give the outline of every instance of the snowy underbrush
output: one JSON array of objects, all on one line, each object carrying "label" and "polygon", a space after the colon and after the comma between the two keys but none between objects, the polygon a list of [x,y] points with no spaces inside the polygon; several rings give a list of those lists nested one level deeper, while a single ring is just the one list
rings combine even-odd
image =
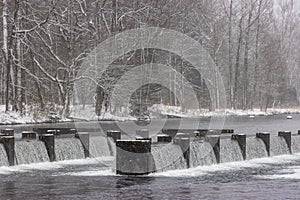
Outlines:
[{"label": "snowy underbrush", "polygon": [[180,107],[176,106],[171,106],[160,104],[155,104],[149,108],[151,115],[156,116],[162,115],[171,116],[184,117],[188,118],[197,117],[209,117],[221,115],[232,116],[248,116],[252,115],[257,116],[265,116],[283,114],[300,114],[300,109],[290,109],[276,108],[268,109],[267,112],[261,111],[259,109],[247,110],[238,110],[240,109],[235,110],[231,109],[221,110],[210,111],[207,109],[189,109],[185,110]]},{"label": "snowy underbrush", "polygon": [[116,115],[113,114],[107,111],[105,112],[103,111],[100,116],[97,116],[95,112],[95,107],[91,105],[85,105],[84,107],[80,105],[78,106],[73,106],[71,107],[71,111],[70,118],[89,121],[94,120],[108,120],[121,121],[136,120],[136,118],[124,113],[120,112]]},{"label": "snowy underbrush", "polygon": [[19,112],[15,111],[9,111],[5,112],[5,105],[0,105],[0,124],[20,124],[39,123],[43,123],[60,122],[71,121],[71,119],[65,118],[64,118],[58,113],[59,107],[57,106],[52,106],[46,105],[44,109],[43,110],[38,106],[28,105],[30,106],[25,106],[24,113],[25,114],[20,114]]},{"label": "snowy underbrush", "polygon": [[[93,121],[94,120],[108,120],[121,121],[136,120],[136,117],[130,116],[126,110],[120,110],[117,114],[113,114],[109,112],[102,112],[100,116],[95,115],[95,107],[91,105],[86,105],[84,108],[82,105],[78,106],[72,106],[70,116],[67,118],[62,118],[57,112],[58,109],[49,109],[46,111],[40,111],[38,107],[26,106],[26,110],[24,115],[20,115],[20,113],[13,111],[4,112],[5,108],[5,105],[0,105],[0,124],[19,124],[34,123],[57,122],[63,122],[75,120]],[[235,110],[227,109],[224,111],[210,111],[207,109],[191,109],[185,110],[177,106],[171,106],[160,104],[155,104],[148,109],[150,114],[151,118],[159,118],[167,116],[174,117],[190,118],[203,117],[209,117],[221,115],[232,116],[251,116],[249,115],[258,116],[264,116],[284,114],[300,114],[300,109],[286,109],[280,108],[268,109],[267,112],[260,111],[259,109],[247,110]]]},{"label": "snowy underbrush", "polygon": [[5,112],[5,107],[4,105],[0,105],[0,124],[16,124],[35,123],[39,123],[47,121],[49,121],[49,118],[44,116],[38,116],[40,117],[35,116],[34,112],[29,112],[26,107],[26,109],[23,115],[22,116],[19,112],[13,111],[9,111]]}]

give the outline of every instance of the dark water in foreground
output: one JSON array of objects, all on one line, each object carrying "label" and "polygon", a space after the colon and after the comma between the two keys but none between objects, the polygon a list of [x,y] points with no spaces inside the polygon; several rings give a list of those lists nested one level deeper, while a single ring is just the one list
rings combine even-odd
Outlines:
[{"label": "dark water in foreground", "polygon": [[111,164],[112,158],[93,159],[77,161],[38,164],[26,166],[19,166],[9,170],[1,169],[0,191],[1,195],[0,199],[295,199],[299,198],[300,192],[299,188],[300,180],[300,155],[290,156],[267,158],[250,161],[223,164],[206,167],[200,167],[191,169],[165,172],[141,177],[136,177],[116,176],[107,165]]},{"label": "dark water in foreground", "polygon": [[[107,157],[67,161],[63,161],[51,163],[42,163],[9,167],[0,167],[0,199],[296,199],[300,198],[300,154],[293,155],[285,155],[239,162],[225,163],[217,165],[199,167],[181,170],[177,170],[164,172],[137,177],[117,176],[112,170],[114,161],[112,157]],[[299,120],[300,116],[294,114],[294,119],[290,120],[286,120],[284,116],[261,117],[251,121],[247,118],[228,118],[224,127],[234,128],[237,133],[253,134],[257,131],[269,131],[274,134],[280,130],[291,130],[293,133],[300,128]],[[171,120],[167,122],[167,126],[172,126],[172,124],[176,124],[176,120]],[[207,120],[200,121],[203,125],[208,124]],[[190,123],[194,123],[192,119]],[[68,124],[64,126],[72,126]]]}]

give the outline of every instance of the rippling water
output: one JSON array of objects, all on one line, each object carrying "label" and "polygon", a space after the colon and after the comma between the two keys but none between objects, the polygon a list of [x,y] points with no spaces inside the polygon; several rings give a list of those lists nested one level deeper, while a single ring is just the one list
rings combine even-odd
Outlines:
[{"label": "rippling water", "polygon": [[[201,166],[188,169],[172,170],[156,173],[145,176],[131,176],[133,177],[115,175],[115,173],[112,169],[114,165],[114,157],[105,157],[54,162],[39,163],[9,167],[0,167],[0,199],[92,199],[227,199],[298,199],[300,195],[300,154],[294,155],[286,155],[264,158],[259,158],[250,160],[217,164],[209,166]],[[294,133],[299,127],[299,116],[295,116],[293,120],[286,120],[284,116],[280,117],[263,118],[251,120],[244,118],[240,118],[233,120],[229,118],[224,127],[234,128],[236,133],[254,134],[258,131],[270,131],[273,135],[280,130],[290,130]],[[297,145],[299,138],[293,140],[291,149],[299,151]],[[167,126],[172,126],[176,121],[171,121]],[[262,144],[258,147],[252,146],[254,148],[260,148]],[[73,145],[78,145],[76,140]],[[203,125],[208,123],[204,120]],[[231,159],[230,154],[228,159]]]},{"label": "rippling water", "polygon": [[120,176],[115,175],[111,170],[111,166],[113,163],[113,157],[108,157],[70,161],[63,161],[52,163],[45,163],[26,165],[11,167],[0,167],[0,189],[1,199],[84,199],[88,198],[91,199],[270,199],[295,199],[299,197],[300,193],[299,187],[300,179],[300,154],[256,159],[249,161],[225,163],[217,165],[199,167],[181,170],[176,170],[136,177]]}]

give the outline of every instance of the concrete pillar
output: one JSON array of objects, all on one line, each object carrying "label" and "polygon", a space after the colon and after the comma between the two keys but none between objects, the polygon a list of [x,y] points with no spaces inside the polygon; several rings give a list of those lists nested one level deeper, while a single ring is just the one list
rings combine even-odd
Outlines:
[{"label": "concrete pillar", "polygon": [[157,142],[162,143],[168,143],[172,141],[172,137],[166,134],[158,134],[157,137]]},{"label": "concrete pillar", "polygon": [[206,138],[205,138],[207,142],[209,142],[213,149],[216,159],[217,163],[220,163],[220,135],[210,135],[208,136],[207,134]]},{"label": "concrete pillar", "polygon": [[9,136],[14,136],[14,129],[2,129],[0,135]]},{"label": "concrete pillar", "polygon": [[107,137],[109,137],[113,138],[114,142],[116,142],[116,141],[121,139],[121,132],[118,130],[108,130],[107,133]]},{"label": "concrete pillar", "polygon": [[43,128],[33,128],[33,131],[37,133],[38,135],[47,134],[47,130],[49,129]]},{"label": "concrete pillar", "polygon": [[77,133],[77,129],[70,129],[70,134],[76,134]]},{"label": "concrete pillar", "polygon": [[242,152],[243,159],[246,160],[246,135],[244,134],[233,134],[231,137],[232,140],[236,140],[238,143]]},{"label": "concrete pillar", "polygon": [[126,175],[141,175],[148,174],[154,171],[155,167],[154,166],[154,162],[151,153],[151,141],[147,140],[117,140],[116,143],[116,172],[117,174]]},{"label": "concrete pillar", "polygon": [[0,143],[2,143],[3,144],[8,157],[8,161],[10,166],[13,166],[15,163],[15,140],[14,136],[1,136],[0,139]]},{"label": "concrete pillar", "polygon": [[89,149],[89,133],[87,132],[79,132],[75,134],[75,137],[79,139],[80,140],[82,145],[83,145],[85,157],[86,158],[90,156]]},{"label": "concrete pillar", "polygon": [[152,142],[152,139],[150,138],[145,138],[138,136],[134,138],[137,140],[148,140]]},{"label": "concrete pillar", "polygon": [[36,139],[37,138],[36,134],[38,133],[31,131],[23,131],[22,134],[22,139]]},{"label": "concrete pillar", "polygon": [[77,130],[76,129],[68,128],[33,128],[33,131],[38,133],[38,135],[49,134],[51,134],[48,132],[52,132],[55,136],[60,135],[76,134],[77,132]]},{"label": "concrete pillar", "polygon": [[185,138],[190,138],[190,133],[177,133],[174,138],[174,139]]},{"label": "concrete pillar", "polygon": [[215,135],[220,136],[222,134],[222,130],[220,129],[210,129],[212,130],[208,130],[206,134],[206,136],[211,136],[212,135],[217,136]]},{"label": "concrete pillar", "polygon": [[269,157],[270,155],[270,133],[266,132],[261,132],[263,133],[256,133],[256,137],[262,139],[266,147],[266,149]]},{"label": "concrete pillar", "polygon": [[221,133],[234,133],[234,129],[223,129],[222,128]]},{"label": "concrete pillar", "polygon": [[139,130],[136,130],[136,132],[137,136],[135,137],[137,141],[138,140],[152,140],[150,136],[149,135],[149,130],[147,129],[143,129]]},{"label": "concrete pillar", "polygon": [[61,133],[61,135],[76,134],[77,132],[77,130],[76,129],[66,128],[54,128],[54,130],[58,131],[60,135]]},{"label": "concrete pillar", "polygon": [[209,130],[207,129],[200,129],[196,131],[194,131],[195,138],[196,137],[205,137],[207,133]]},{"label": "concrete pillar", "polygon": [[51,162],[55,161],[55,145],[54,134],[44,134],[40,136],[39,135],[39,139],[43,141],[45,144],[49,158]]},{"label": "concrete pillar", "polygon": [[290,153],[292,153],[291,146],[291,132],[289,131],[279,131],[278,134],[278,136],[283,137],[285,140],[289,149]]},{"label": "concrete pillar", "polygon": [[47,130],[47,134],[53,134],[55,136],[59,136],[60,134],[60,130],[56,129],[49,129],[51,130]]},{"label": "concrete pillar", "polygon": [[176,134],[177,134],[179,130],[177,129],[162,129],[162,133],[169,135],[173,138],[174,138]]}]

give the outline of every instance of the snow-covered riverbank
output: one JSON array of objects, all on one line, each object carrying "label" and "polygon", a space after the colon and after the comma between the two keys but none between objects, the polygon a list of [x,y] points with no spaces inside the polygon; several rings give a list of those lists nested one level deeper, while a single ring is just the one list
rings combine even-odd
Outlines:
[{"label": "snow-covered riverbank", "polygon": [[190,118],[199,117],[210,117],[219,115],[234,116],[265,116],[283,114],[300,114],[300,109],[286,108],[270,108],[266,111],[268,112],[260,111],[260,109],[246,110],[241,110],[239,109],[235,110],[231,109],[227,109],[224,111],[210,111],[207,109],[196,109],[182,110],[180,107],[176,106],[170,106],[159,104],[155,104],[149,109],[153,116],[154,115],[164,115],[182,117]]},{"label": "snow-covered riverbank", "polygon": [[[180,107],[163,105],[161,104],[157,104],[152,106],[149,110],[151,118],[158,118],[163,116],[178,117],[188,118],[203,117],[210,117],[218,115],[235,116],[264,116],[284,114],[300,114],[300,109],[291,109],[293,108],[286,109],[280,108],[272,109],[268,109],[267,112],[260,111],[259,109],[249,110],[236,110],[226,109],[224,113],[224,111],[210,111],[206,109],[193,109],[182,111]],[[122,116],[113,114],[108,112],[104,113],[99,117],[95,114],[93,106],[87,106],[83,109],[82,107],[76,108],[72,108],[71,114],[69,118],[61,118],[54,121],[59,122],[64,122],[76,120],[83,120],[87,121],[100,120],[112,120],[121,121],[136,120],[136,118],[131,116],[125,115],[123,112]],[[4,106],[0,106],[0,124],[18,124],[41,123],[51,123],[51,119],[53,122],[53,115],[43,116],[39,116],[37,117],[33,114],[27,114],[22,116],[17,112],[14,111],[4,112]]]}]

